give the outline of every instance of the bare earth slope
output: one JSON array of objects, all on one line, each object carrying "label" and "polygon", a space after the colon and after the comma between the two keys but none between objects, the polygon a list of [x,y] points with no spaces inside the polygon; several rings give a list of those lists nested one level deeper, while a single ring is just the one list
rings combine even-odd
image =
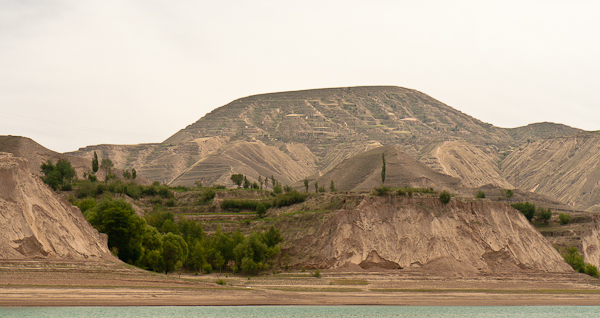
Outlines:
[{"label": "bare earth slope", "polygon": [[108,249],[106,236],[97,232],[85,219],[80,210],[61,198],[48,187],[37,177],[31,174],[26,159],[15,157],[7,153],[0,153],[0,256],[5,260],[31,259],[116,261]]},{"label": "bare earth slope", "polygon": [[76,171],[79,178],[81,178],[86,171],[91,170],[91,157],[87,159],[71,155],[58,153],[48,149],[40,145],[31,139],[26,137],[14,136],[0,136],[0,152],[11,153],[15,156],[27,159],[27,164],[30,171],[37,175],[41,175],[41,164],[50,160],[55,163],[60,159],[64,159],[68,160]]},{"label": "bare earth slope", "polygon": [[514,152],[502,162],[503,174],[509,182],[518,188],[553,197],[578,209],[593,211],[600,211],[600,167],[600,133],[588,133],[570,137],[560,137],[545,139],[529,144],[522,149]]},{"label": "bare earth slope", "polygon": [[[341,191],[370,191],[381,184],[382,154],[385,153],[386,163],[386,178],[385,185],[391,187],[418,187],[427,188],[431,187],[439,189],[457,187],[461,180],[435,171],[405,153],[397,146],[385,146],[370,150],[347,159],[321,177],[317,179],[318,184],[328,188],[332,179],[337,189]],[[303,182],[294,185],[301,189]]]},{"label": "bare earth slope", "polygon": [[338,268],[354,264],[366,268],[374,266],[388,268],[418,268],[438,274],[446,272],[452,275],[465,275],[481,273],[515,273],[523,271],[552,272],[572,272],[572,269],[552,246],[527,220],[521,213],[505,204],[482,201],[466,202],[453,200],[445,206],[436,198],[381,198],[364,196],[361,202],[353,209],[335,211],[326,216],[311,235],[297,236],[292,229],[287,229],[290,251],[299,257],[300,264],[321,268]]}]

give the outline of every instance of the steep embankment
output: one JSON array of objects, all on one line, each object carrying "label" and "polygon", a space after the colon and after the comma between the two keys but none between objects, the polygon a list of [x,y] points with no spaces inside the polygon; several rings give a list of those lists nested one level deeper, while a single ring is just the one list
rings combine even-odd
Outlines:
[{"label": "steep embankment", "polygon": [[583,255],[585,262],[594,265],[598,268],[600,268],[600,217],[596,217],[590,229],[586,234],[582,235],[582,239]]},{"label": "steep embankment", "polygon": [[0,153],[0,255],[3,260],[13,260],[32,259],[116,261],[108,249],[106,236],[97,232],[85,219],[80,210],[59,197],[37,177],[31,174],[26,159],[14,157],[7,153]]},{"label": "steep embankment", "polygon": [[502,162],[503,174],[509,182],[519,188],[553,197],[578,209],[592,211],[600,211],[600,167],[600,133],[590,133],[569,137],[561,137],[545,139],[529,144],[522,149],[514,152]]},{"label": "steep embankment", "polygon": [[[460,275],[524,271],[559,272],[572,272],[571,268],[545,238],[537,232],[522,214],[505,204],[485,201],[463,202],[454,199],[446,206],[436,198],[382,198],[363,196],[356,207],[327,213],[310,221],[310,214],[301,214],[281,224],[287,239],[286,246],[296,259],[298,265],[322,268],[337,268],[354,264],[366,268],[374,267],[395,268],[412,268],[441,273]],[[314,227],[308,234],[299,224]],[[308,216],[307,220],[300,219]]]}]

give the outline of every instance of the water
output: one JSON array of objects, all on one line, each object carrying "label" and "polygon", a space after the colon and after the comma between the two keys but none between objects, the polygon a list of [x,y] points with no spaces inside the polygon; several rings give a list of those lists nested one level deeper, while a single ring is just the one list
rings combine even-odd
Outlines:
[{"label": "water", "polygon": [[0,308],[0,317],[116,317],[130,318],[145,317],[213,317],[217,318],[226,317],[283,317],[303,317],[326,318],[349,317],[408,317],[412,318],[429,317],[483,317],[487,318],[502,317],[526,317],[530,318],[541,317],[547,318],[556,317],[600,317],[600,306],[192,306],[190,307],[42,307]]}]

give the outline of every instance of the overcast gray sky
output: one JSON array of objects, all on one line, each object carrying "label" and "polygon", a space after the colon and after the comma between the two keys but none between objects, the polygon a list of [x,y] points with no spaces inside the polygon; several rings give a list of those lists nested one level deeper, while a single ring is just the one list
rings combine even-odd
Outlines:
[{"label": "overcast gray sky", "polygon": [[542,121],[558,122],[588,130],[600,130],[600,1],[446,1],[160,1],[156,0],[80,1],[0,0],[0,135],[24,135],[53,150],[64,152],[88,145],[107,143],[123,144],[160,142],[213,109],[245,96],[271,92],[317,88],[368,85],[395,85],[419,90],[467,114],[500,127],[514,127]]}]

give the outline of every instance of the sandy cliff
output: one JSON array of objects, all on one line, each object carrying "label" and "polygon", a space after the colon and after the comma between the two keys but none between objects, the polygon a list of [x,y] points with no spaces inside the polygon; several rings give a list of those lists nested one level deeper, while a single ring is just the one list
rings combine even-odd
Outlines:
[{"label": "sandy cliff", "polygon": [[583,254],[584,262],[589,263],[596,266],[596,267],[600,268],[600,217],[596,217],[594,224],[591,228],[589,232],[582,236]]},{"label": "sandy cliff", "polygon": [[108,249],[106,236],[97,232],[85,219],[80,210],[58,196],[37,177],[32,174],[28,168],[28,160],[21,158],[15,157],[7,153],[0,153],[0,258],[6,260],[39,259],[64,260],[98,260],[117,261],[110,253]]},{"label": "sandy cliff", "polygon": [[441,274],[464,275],[480,273],[506,273],[532,270],[544,272],[572,272],[571,268],[545,238],[533,228],[523,215],[505,204],[486,201],[463,202],[454,199],[445,206],[436,198],[380,198],[365,196],[354,209],[334,211],[324,217],[320,225],[311,235],[300,236],[290,233],[290,251],[299,257],[298,262],[304,266],[324,268],[337,268],[354,264],[366,268],[374,267],[393,268],[416,268]]}]

